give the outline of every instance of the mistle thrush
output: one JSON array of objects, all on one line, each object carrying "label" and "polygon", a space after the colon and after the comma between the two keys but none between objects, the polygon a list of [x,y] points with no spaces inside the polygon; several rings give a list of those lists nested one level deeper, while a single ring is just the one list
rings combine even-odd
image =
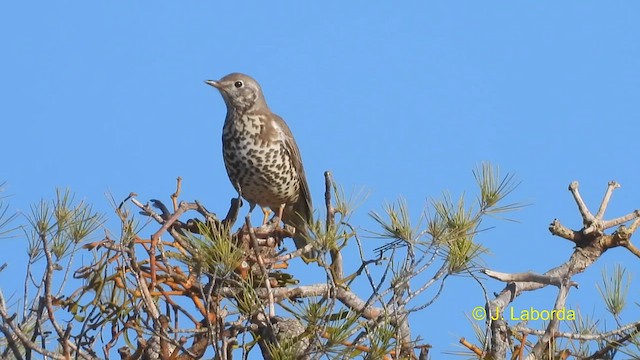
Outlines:
[{"label": "mistle thrush", "polygon": [[[282,222],[295,227],[294,241],[297,248],[302,248],[309,243],[307,224],[312,218],[312,202],[299,149],[291,132],[284,120],[269,109],[260,86],[252,77],[238,73],[232,73],[217,81],[209,80],[205,83],[218,89],[222,96],[226,105],[227,111],[222,133],[223,157],[226,169],[231,182],[240,195],[250,203],[250,212],[257,205],[270,208],[277,214],[282,211]],[[314,251],[306,253],[305,257],[310,258],[315,257]]]}]

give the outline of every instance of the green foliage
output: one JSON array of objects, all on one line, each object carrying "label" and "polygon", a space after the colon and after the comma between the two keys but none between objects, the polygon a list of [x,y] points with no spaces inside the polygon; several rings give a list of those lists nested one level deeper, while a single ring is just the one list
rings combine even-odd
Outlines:
[{"label": "green foliage", "polygon": [[473,173],[480,190],[480,194],[478,200],[480,211],[486,214],[494,214],[514,211],[522,208],[525,204],[514,203],[498,206],[507,196],[519,186],[520,182],[516,182],[514,174],[507,174],[501,177],[499,168],[491,165],[490,163],[484,162],[475,169]]},{"label": "green foliage", "polygon": [[352,195],[347,196],[343,188],[335,182],[331,181],[331,188],[334,199],[332,207],[340,217],[336,222],[340,223],[349,219],[354,210],[364,202],[369,195],[365,191],[361,190]]},{"label": "green foliage", "polygon": [[[569,329],[574,333],[579,334],[590,334],[597,333],[599,324],[599,322],[589,315],[583,315],[579,309],[576,313],[576,318],[568,322]],[[591,353],[589,343],[588,341],[571,341],[570,344],[572,348],[572,353],[577,356],[582,356],[587,357]],[[600,343],[604,346],[604,342]]]},{"label": "green foliage", "polygon": [[272,360],[285,360],[296,359],[297,349],[299,340],[295,338],[285,338],[275,343],[270,343],[268,346],[268,351],[271,356]]},{"label": "green foliage", "polygon": [[235,296],[237,310],[242,314],[246,316],[250,316],[260,311],[263,307],[263,302],[259,297],[255,289],[255,286],[253,282],[253,277],[249,277],[246,281],[240,281],[239,284],[241,288]]},{"label": "green foliage", "polygon": [[329,353],[332,353],[337,356],[353,350],[343,345],[355,331],[361,327],[358,314],[348,309],[343,310],[324,318],[318,318],[316,321],[317,326],[323,326],[327,336],[327,348]]},{"label": "green foliage", "polygon": [[606,305],[608,311],[617,319],[625,308],[631,277],[623,266],[617,263],[613,269],[613,273],[609,274],[605,265],[602,271],[602,286],[599,284],[596,285]]},{"label": "green foliage", "polygon": [[31,205],[31,214],[27,218],[31,226],[31,230],[27,235],[29,240],[28,253],[31,261],[37,261],[42,255],[42,249],[43,241],[47,241],[50,245],[50,251],[55,258],[59,260],[70,254],[74,248],[87,238],[87,236],[100,227],[104,221],[104,215],[93,211],[92,206],[81,201],[74,205],[74,198],[68,189],[64,191],[56,190],[56,200],[51,202],[41,201],[36,205]]},{"label": "green foliage", "polygon": [[204,273],[211,274],[215,274],[221,277],[226,277],[237,269],[240,265],[244,256],[244,250],[239,248],[229,234],[228,230],[223,228],[213,228],[201,222],[198,226],[200,234],[187,233],[187,238],[194,247],[195,257],[186,257],[185,260],[191,266],[197,268],[201,268]]},{"label": "green foliage", "polygon": [[[433,200],[431,205],[444,226],[438,237],[435,241],[445,249],[447,256],[448,269],[449,273],[453,274],[466,271],[486,249],[474,242],[476,231],[482,219],[480,214],[476,213],[470,208],[465,208],[464,196],[461,196],[455,205],[448,194],[444,194],[442,200]],[[430,219],[429,223],[435,222]]]},{"label": "green foliage", "polygon": [[346,230],[343,223],[334,224],[327,226],[324,222],[316,221],[309,225],[308,230],[313,237],[312,241],[315,249],[316,249],[321,253],[325,253],[332,250],[341,250],[348,244],[348,240],[353,236],[352,232]]},{"label": "green foliage", "polygon": [[[353,211],[358,206],[366,199],[367,194],[362,191],[350,196],[346,195],[343,188],[334,182],[331,182],[331,188],[334,199],[332,207],[332,212],[338,217],[329,222],[325,221],[314,221],[308,225],[308,230],[311,235],[314,248],[322,254],[332,251],[340,251],[346,246],[353,235],[353,231],[346,226]],[[331,176],[326,174],[324,176]]]},{"label": "green foliage", "polygon": [[391,243],[386,246],[379,248],[383,251],[403,245],[410,246],[419,246],[440,251],[444,254],[447,265],[448,273],[453,274],[465,272],[477,263],[480,256],[488,251],[474,240],[479,231],[483,218],[487,215],[492,215],[520,209],[524,205],[515,203],[505,205],[501,205],[506,196],[512,192],[518,185],[514,180],[514,176],[509,174],[501,177],[499,170],[484,162],[473,173],[479,189],[478,202],[475,206],[467,204],[464,194],[454,201],[449,193],[444,193],[440,199],[432,199],[429,203],[430,207],[425,211],[426,228],[421,232],[423,217],[418,220],[417,225],[413,226],[406,201],[402,198],[395,204],[385,204],[384,209],[384,216],[375,212],[370,213],[371,217],[380,225],[382,231],[374,234],[379,237],[393,239]]},{"label": "green foliage", "polygon": [[394,239],[411,244],[415,242],[418,229],[414,229],[411,224],[411,220],[407,204],[404,199],[400,199],[396,204],[392,204],[386,203],[384,206],[385,217],[373,211],[369,215],[381,226],[383,231],[377,235],[382,238],[387,238]]}]

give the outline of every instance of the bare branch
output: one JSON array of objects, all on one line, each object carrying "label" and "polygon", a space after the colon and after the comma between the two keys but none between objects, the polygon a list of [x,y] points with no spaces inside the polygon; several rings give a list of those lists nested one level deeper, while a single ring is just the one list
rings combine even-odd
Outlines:
[{"label": "bare branch", "polygon": [[595,217],[591,213],[582,198],[578,189],[580,184],[576,181],[574,181],[569,185],[569,189],[572,194],[585,224],[590,224],[595,221]]},{"label": "bare branch", "polygon": [[598,211],[595,217],[596,219],[601,220],[602,220],[605,212],[608,206],[609,201],[612,194],[614,190],[620,187],[620,184],[614,181],[609,181],[608,186],[603,199],[601,203]]},{"label": "bare branch", "polygon": [[[517,273],[511,274],[498,272],[487,269],[483,269],[479,271],[495,279],[505,282],[535,282],[546,285],[553,285],[557,287],[565,286],[565,282],[561,277],[555,276],[551,276],[538,274],[531,272],[521,273]],[[578,283],[571,281],[566,282],[566,286],[578,288]]]},{"label": "bare branch", "polygon": [[[548,323],[547,328],[543,336],[540,337],[538,341],[535,345],[532,351],[526,359],[531,360],[540,359],[543,353],[548,347],[550,342],[553,338],[553,335],[557,330],[559,324],[559,320],[557,316],[552,316]],[[554,307],[554,310],[559,310],[564,308],[570,287],[563,283],[559,290]],[[565,282],[569,282],[569,277],[565,278]]]},{"label": "bare branch", "polygon": [[550,225],[549,230],[553,235],[558,236],[571,241],[575,243],[580,243],[583,238],[582,232],[572,230],[564,226],[555,218]]},{"label": "bare branch", "polygon": [[275,303],[273,293],[271,286],[269,277],[269,273],[266,268],[265,264],[260,253],[258,249],[258,245],[254,231],[251,226],[250,217],[249,213],[245,218],[245,224],[248,230],[251,240],[256,259],[263,276],[265,287],[267,291],[269,303],[269,316],[271,317],[275,316]]}]

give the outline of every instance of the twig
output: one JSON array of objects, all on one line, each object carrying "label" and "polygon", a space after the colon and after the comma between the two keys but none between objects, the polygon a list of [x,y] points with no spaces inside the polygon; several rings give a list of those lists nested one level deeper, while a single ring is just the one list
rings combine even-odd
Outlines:
[{"label": "twig", "polygon": [[272,260],[265,261],[265,263],[277,263],[291,260],[291,259],[302,256],[310,251],[314,249],[313,244],[307,244],[307,245],[301,248],[294,251],[277,257]]},{"label": "twig", "polygon": [[620,184],[614,181],[609,181],[607,189],[598,211],[595,217],[597,219],[602,220],[607,207],[611,196],[614,190],[620,187]]},{"label": "twig", "polygon": [[629,333],[616,340],[608,341],[608,344],[594,353],[590,356],[584,359],[587,360],[595,360],[604,358],[607,353],[622,346],[625,343],[631,340],[633,338],[634,340],[636,336],[640,331],[640,325],[636,325],[635,329]]},{"label": "twig", "polygon": [[[331,190],[333,187],[333,181],[331,172],[327,171],[324,173],[325,179],[325,203],[327,215],[326,216],[326,232],[328,233],[334,231],[336,210],[331,203]],[[332,262],[331,267],[335,281],[341,281],[344,277],[344,271],[342,255],[338,247],[337,243],[334,243],[329,250]]]},{"label": "twig", "polygon": [[67,346],[69,346],[76,351],[78,357],[88,358],[88,355],[83,352],[74,344],[68,341],[68,339],[64,339],[65,332],[58,323],[54,315],[55,311],[54,310],[52,290],[53,280],[53,274],[56,269],[56,264],[54,263],[49,243],[45,234],[39,234],[42,246],[46,261],[46,267],[43,281],[44,289],[43,299],[47,312],[48,320],[55,330],[61,342],[65,341]]},{"label": "twig", "polygon": [[[136,280],[139,289],[142,295],[143,302],[145,303],[146,307],[150,314],[153,319],[157,319],[160,315],[156,305],[151,296],[147,285],[144,277],[140,276],[141,270],[137,263],[134,246],[135,242],[131,241],[129,246],[126,250],[126,252],[129,256],[129,265],[133,271],[131,273]],[[123,254],[125,251],[123,249]]]},{"label": "twig", "polygon": [[630,225],[628,229],[630,233],[634,233],[640,224],[640,218],[637,218],[637,219],[633,221],[631,225]]},{"label": "twig", "polygon": [[624,216],[615,219],[604,221],[602,223],[603,228],[606,229],[622,224],[634,219],[639,218],[640,218],[640,210],[634,210],[634,211]]},{"label": "twig", "polygon": [[326,211],[327,212],[326,217],[326,226],[327,230],[334,226],[334,222],[335,210],[332,205],[331,200],[332,177],[331,172],[327,171],[324,173],[325,181],[325,191],[324,195]]},{"label": "twig", "polygon": [[13,354],[17,360],[23,360],[22,354],[20,348],[16,342],[16,336],[13,335],[10,328],[4,325],[3,323],[7,323],[12,320],[7,318],[6,314],[6,310],[2,293],[0,292],[0,308],[1,316],[4,322],[0,322],[0,330],[3,334],[7,345],[11,350]]},{"label": "twig", "polygon": [[257,239],[251,225],[250,218],[250,213],[245,218],[245,224],[248,230],[249,234],[257,261],[262,273],[263,273],[265,284],[266,289],[267,289],[269,305],[269,316],[271,317],[275,316],[275,304],[274,297],[270,282],[269,275],[263,260],[259,252]]},{"label": "twig", "polygon": [[410,312],[418,311],[427,307],[433,304],[441,294],[445,283],[448,264],[445,262],[432,278],[423,285],[420,288],[413,292],[409,291],[405,300],[403,304],[406,304],[415,297],[423,292],[443,276],[445,276],[441,282],[437,293],[433,296],[431,300],[415,308],[410,310]]},{"label": "twig", "polygon": [[177,211],[178,207],[178,198],[181,192],[181,187],[182,179],[179,175],[176,180],[176,191],[170,196],[172,200],[174,211],[174,212]]},{"label": "twig", "polygon": [[472,351],[475,355],[481,358],[483,357],[483,353],[481,349],[475,345],[470,343],[464,338],[464,337],[460,339],[459,342],[468,349]]},{"label": "twig", "polygon": [[[570,332],[560,332],[556,331],[553,335],[555,337],[559,337],[573,340],[588,341],[597,341],[606,339],[613,336],[623,336],[625,332],[634,329],[640,329],[640,320],[635,322],[622,326],[614,330],[598,334],[585,334]],[[510,329],[515,332],[520,332],[524,334],[530,334],[540,336],[544,334],[546,330],[533,329],[520,325],[515,326]]]},{"label": "twig", "polygon": [[581,213],[583,220],[585,224],[590,224],[594,222],[595,218],[591,213],[586,205],[583,200],[578,189],[580,184],[576,181],[574,181],[569,185],[569,189],[573,196],[575,201],[578,206],[579,212]]},{"label": "twig", "polygon": [[[144,214],[145,215],[149,216],[158,222],[158,223],[163,224],[166,219],[162,216],[155,212],[149,204],[143,204],[134,197],[129,196],[131,202],[138,207],[143,210]],[[167,208],[163,206],[165,205],[160,206],[156,204],[162,210]]]},{"label": "twig", "polygon": [[[372,349],[369,347],[351,342],[344,340],[339,343],[343,345],[352,348],[359,351],[366,352],[370,354],[372,353]],[[332,335],[326,332],[321,335],[321,337],[330,340],[332,339]],[[382,359],[385,360],[392,360],[392,358],[388,355],[382,355]],[[395,351],[391,351],[391,354],[395,354]],[[429,347],[431,347],[428,345],[423,345]]]},{"label": "twig", "polygon": [[184,213],[189,210],[194,210],[196,206],[183,201],[180,204],[175,212],[169,219],[165,221],[162,227],[151,236],[151,245],[149,251],[150,262],[151,272],[151,286],[154,288],[157,282],[156,276],[156,260],[155,253],[158,242],[161,235],[168,230],[171,225]]},{"label": "twig", "polygon": [[[6,334],[12,334],[19,339],[23,346],[39,353],[45,356],[49,356],[53,359],[58,359],[63,360],[66,358],[62,355],[57,353],[51,352],[45,349],[40,347],[35,343],[28,339],[26,335],[22,332],[20,328],[13,323],[12,318],[6,312],[4,307],[0,305],[0,316],[3,320],[8,326],[6,326],[2,323],[0,323],[0,331]],[[7,336],[6,340],[13,344],[12,337]],[[17,359],[21,358],[20,352],[16,352],[15,355]],[[4,303],[4,299],[0,293],[0,301]]]},{"label": "twig", "polygon": [[367,266],[371,263],[377,263],[382,260],[382,252],[377,259],[370,260],[366,260],[365,257],[362,243],[357,233],[351,224],[345,224],[352,232],[354,238],[355,238],[361,262],[360,268],[354,273],[354,278],[360,275],[361,272],[364,271],[371,287],[375,292],[376,286],[373,277]]},{"label": "twig", "polygon": [[[559,319],[555,316],[550,319],[545,332],[543,336],[539,338],[532,351],[527,358],[531,360],[540,359],[543,353],[548,346],[550,341],[553,339],[553,334],[557,331],[559,323]],[[565,279],[565,283],[560,288],[554,305],[554,309],[557,310],[564,308],[570,287],[571,286],[567,286],[570,280],[569,275]]]}]

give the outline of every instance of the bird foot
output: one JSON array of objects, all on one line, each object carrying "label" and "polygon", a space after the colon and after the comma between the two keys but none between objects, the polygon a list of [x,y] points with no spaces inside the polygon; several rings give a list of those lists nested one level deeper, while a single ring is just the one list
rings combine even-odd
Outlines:
[{"label": "bird foot", "polygon": [[279,208],[277,213],[276,214],[272,219],[272,221],[277,221],[275,229],[280,229],[281,220],[282,220],[283,213],[285,206],[285,204],[282,204]]},{"label": "bird foot", "polygon": [[266,207],[262,207],[263,215],[263,220],[262,224],[263,226],[268,224],[269,222],[269,217],[271,213],[271,211],[270,209]]}]

